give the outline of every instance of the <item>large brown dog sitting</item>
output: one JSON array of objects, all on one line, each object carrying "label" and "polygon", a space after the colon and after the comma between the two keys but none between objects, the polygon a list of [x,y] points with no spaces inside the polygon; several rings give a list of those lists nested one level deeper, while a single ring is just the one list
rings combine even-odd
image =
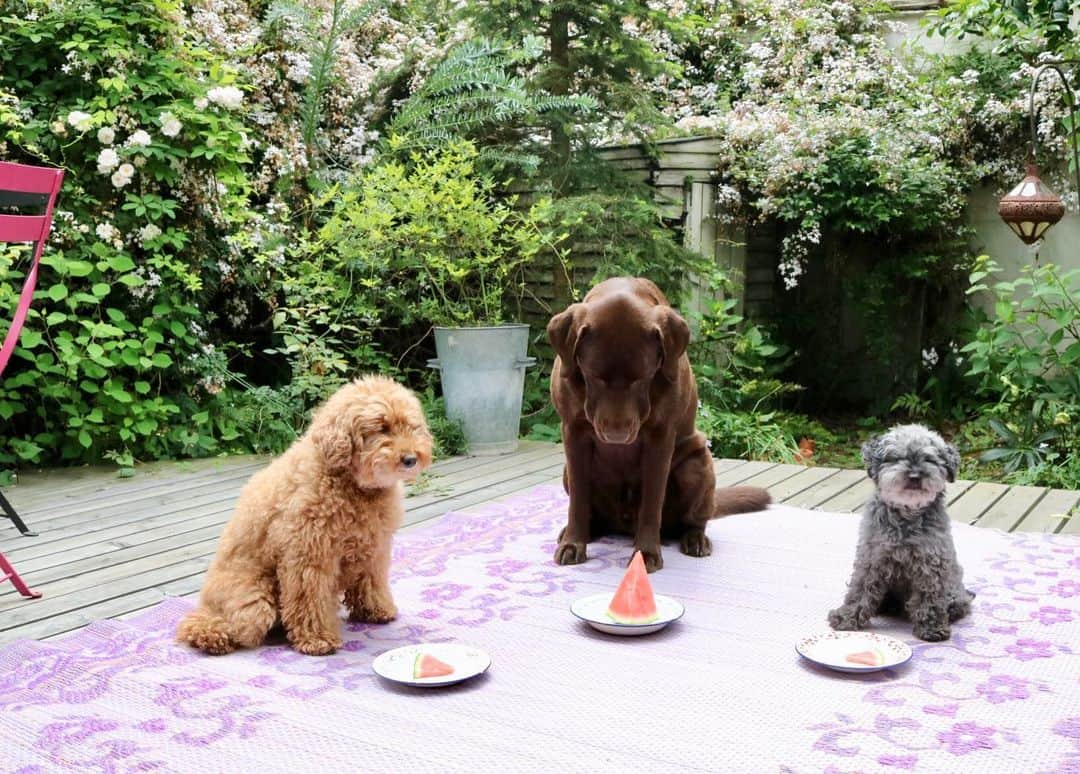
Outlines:
[{"label": "large brown dog sitting", "polygon": [[708,556],[712,546],[705,532],[706,523],[715,517],[763,509],[771,501],[767,491],[752,486],[716,490],[713,463],[704,435],[695,428],[697,389],[686,352],[691,333],[687,324],[652,281],[639,278],[613,278],[594,287],[583,300],[551,318],[546,331],[557,354],[551,380],[551,396],[561,418],[566,460],[563,483],[570,497],[568,524],[560,535],[554,559],[561,565],[584,562],[588,540],[610,533],[631,534],[636,549],[642,552],[649,573],[662,568],[661,537],[679,538],[682,552],[692,556]]}]

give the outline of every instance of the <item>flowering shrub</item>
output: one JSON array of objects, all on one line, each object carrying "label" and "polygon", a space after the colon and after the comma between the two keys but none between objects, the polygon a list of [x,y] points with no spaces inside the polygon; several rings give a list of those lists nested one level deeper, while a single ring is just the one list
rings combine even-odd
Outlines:
[{"label": "flowering shrub", "polygon": [[710,18],[693,51],[683,54],[699,59],[675,91],[671,111],[682,129],[716,134],[721,141],[722,202],[729,218],[779,220],[789,228],[783,243],[780,271],[785,287],[794,288],[827,232],[896,235],[932,235],[937,229],[957,230],[971,186],[988,170],[968,153],[971,145],[969,116],[980,108],[979,71],[970,67],[958,77],[927,77],[904,54],[889,47],[884,39],[888,24],[860,0],[757,0],[728,7]]},{"label": "flowering shrub", "polygon": [[[93,459],[109,456],[130,465],[135,453],[153,456],[207,453],[238,438],[239,431],[213,399],[222,385],[202,379],[197,362],[214,352],[202,306],[215,295],[222,275],[207,246],[217,241],[216,232],[242,224],[248,186],[243,170],[250,157],[244,127],[227,108],[195,106],[216,90],[234,89],[229,70],[178,34],[179,2],[32,4],[26,13],[4,18],[0,27],[0,82],[9,97],[0,150],[67,167],[68,174],[33,310],[0,390],[0,415],[11,430],[0,447],[0,460]],[[6,261],[0,280],[0,307],[12,308],[24,274]]]},{"label": "flowering shrub", "polygon": [[[311,220],[308,187],[370,160],[378,136],[371,124],[418,74],[417,61],[432,61],[454,34],[422,18],[439,3],[374,5],[358,24],[336,38],[317,96],[318,148],[307,147],[303,106],[311,100],[311,46],[348,2],[337,0],[305,4],[306,15],[267,14],[264,5],[234,0],[202,0],[186,7],[172,0],[69,0],[58,2],[15,0],[0,15],[0,156],[64,166],[68,171],[38,292],[15,359],[0,386],[0,415],[9,431],[0,443],[0,462],[113,458],[128,466],[138,457],[197,455],[227,449],[274,449],[290,439],[311,402],[325,394],[322,381],[290,380],[291,354],[268,362],[264,349],[276,340],[271,321],[281,296],[287,245],[304,243]],[[20,262],[0,261],[0,305],[11,309],[22,280]],[[250,382],[241,371],[254,370],[266,387]]]}]

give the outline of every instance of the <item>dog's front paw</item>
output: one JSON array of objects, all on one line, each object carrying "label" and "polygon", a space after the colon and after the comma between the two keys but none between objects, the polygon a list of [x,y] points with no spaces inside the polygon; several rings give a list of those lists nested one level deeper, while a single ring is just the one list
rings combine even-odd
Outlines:
[{"label": "dog's front paw", "polygon": [[918,621],[914,623],[913,632],[914,636],[922,640],[929,642],[939,642],[949,639],[951,635],[949,624],[937,621]]},{"label": "dog's front paw", "polygon": [[577,542],[560,542],[554,554],[554,560],[557,564],[562,565],[580,564],[586,561],[586,544]]},{"label": "dog's front paw", "polygon": [[689,556],[698,557],[703,557],[711,555],[712,551],[712,545],[710,540],[702,528],[692,528],[685,531],[681,539],[680,546],[681,552]]},{"label": "dog's front paw", "polygon": [[379,624],[391,622],[397,618],[398,611],[395,604],[391,601],[383,601],[376,603],[363,605],[350,611],[348,620],[352,623],[374,623]]},{"label": "dog's front paw", "polygon": [[337,651],[343,644],[341,638],[334,636],[328,636],[326,637],[317,637],[297,638],[292,640],[292,645],[294,649],[303,654],[316,656],[329,655]]},{"label": "dog's front paw", "polygon": [[964,600],[953,600],[948,607],[948,617],[950,622],[955,622],[960,620],[970,614],[971,610],[971,602],[969,598]]},{"label": "dog's front paw", "polygon": [[828,612],[828,623],[834,630],[847,631],[855,631],[863,628],[868,621],[862,619],[857,609],[851,606],[846,605]]},{"label": "dog's front paw", "polygon": [[663,568],[663,560],[660,547],[647,547],[635,546],[635,551],[640,552],[642,556],[647,572],[652,573],[657,571]]}]

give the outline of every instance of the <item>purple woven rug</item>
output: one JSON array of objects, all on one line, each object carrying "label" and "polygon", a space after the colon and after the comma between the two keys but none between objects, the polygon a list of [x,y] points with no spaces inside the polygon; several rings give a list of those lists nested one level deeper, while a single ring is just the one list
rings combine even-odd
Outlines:
[{"label": "purple woven rug", "polygon": [[[623,639],[593,633],[567,612],[572,598],[616,587],[631,549],[626,539],[592,544],[588,564],[562,568],[549,561],[567,504],[558,488],[542,487],[480,513],[456,514],[397,536],[394,590],[402,618],[388,626],[352,626],[343,652],[328,658],[304,657],[280,645],[218,658],[200,656],[171,642],[174,623],[190,604],[174,599],[130,621],[102,621],[62,640],[16,643],[0,651],[0,771],[345,772],[719,771],[728,772],[1080,772],[1080,540],[1063,536],[1012,535],[960,526],[954,529],[969,584],[978,594],[973,617],[957,625],[950,643],[929,645],[912,639],[908,624],[878,620],[876,630],[902,637],[916,652],[908,666],[870,676],[838,676],[801,661],[793,650],[797,638],[824,629],[824,615],[842,597],[853,555],[857,518],[774,507],[769,512],[732,517],[709,526],[716,552],[709,559],[688,559],[669,546],[655,588],[684,602],[686,617],[657,636]],[[443,691],[403,688],[382,682],[369,668],[375,655],[394,646],[425,641],[463,641],[489,650],[495,663],[487,676]]]}]

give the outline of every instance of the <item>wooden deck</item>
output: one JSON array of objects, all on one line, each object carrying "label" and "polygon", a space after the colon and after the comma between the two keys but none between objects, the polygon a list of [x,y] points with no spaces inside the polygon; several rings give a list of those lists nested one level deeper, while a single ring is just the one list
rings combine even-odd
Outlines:
[{"label": "wooden deck", "polygon": [[[3,491],[38,537],[20,537],[9,521],[0,517],[0,547],[31,587],[45,594],[41,600],[23,600],[8,583],[0,587],[0,644],[19,638],[43,639],[76,629],[96,619],[127,616],[171,596],[194,596],[243,483],[268,460],[260,457],[238,457],[182,463],[159,463],[143,467],[134,478],[120,479],[109,469],[66,470],[20,476],[20,483]],[[406,529],[452,510],[465,510],[536,486],[561,480],[562,451],[559,445],[525,442],[515,454],[492,458],[453,458],[435,464],[409,498]],[[1080,516],[1066,518],[1080,508],[1080,492],[958,481],[948,491],[951,516],[961,522],[1002,529],[1080,534]],[[799,507],[836,512],[858,512],[873,488],[863,471],[720,459],[716,464],[719,485],[752,484],[767,487],[776,501]]]}]

